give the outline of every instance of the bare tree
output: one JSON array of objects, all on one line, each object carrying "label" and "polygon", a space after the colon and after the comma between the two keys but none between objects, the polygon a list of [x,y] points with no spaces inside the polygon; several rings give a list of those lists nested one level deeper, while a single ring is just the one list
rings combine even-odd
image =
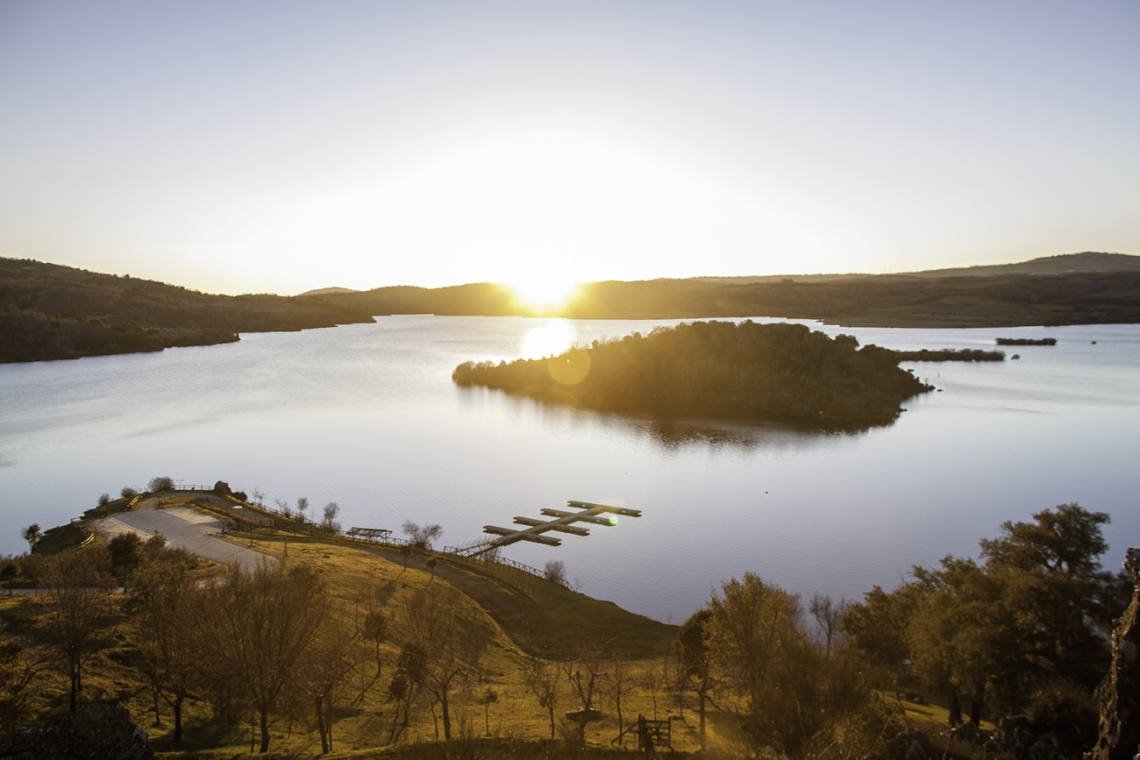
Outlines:
[{"label": "bare tree", "polygon": [[409,520],[403,523],[402,528],[403,532],[408,536],[411,543],[415,548],[426,551],[432,550],[432,541],[443,536],[443,528],[438,524],[427,524],[422,526]]},{"label": "bare tree", "polygon": [[560,677],[556,669],[538,658],[533,658],[531,669],[527,676],[527,683],[542,708],[547,711],[550,725],[550,739],[554,739],[556,735],[556,729],[555,712],[559,694]]},{"label": "bare tree", "polygon": [[546,562],[543,572],[543,577],[547,580],[564,586],[568,585],[565,564],[560,560],[553,559]]},{"label": "bare tree", "polygon": [[424,650],[425,664],[425,684],[439,703],[441,708],[445,740],[451,740],[451,720],[450,699],[452,691],[458,682],[477,668],[479,658],[489,638],[484,626],[461,621],[459,614],[460,594],[447,587],[434,589],[419,589],[409,599],[401,617],[401,633],[406,642],[418,644]]},{"label": "bare tree", "polygon": [[334,502],[330,502],[323,507],[323,517],[321,525],[322,529],[329,533],[338,534],[341,532],[341,524],[335,520],[339,513],[340,509],[338,504]]},{"label": "bare tree", "polygon": [[332,732],[334,707],[338,690],[348,679],[360,659],[359,643],[361,638],[360,631],[351,629],[342,621],[330,618],[325,621],[313,645],[299,665],[294,681],[296,685],[308,699],[315,713],[317,726],[322,746],[322,755],[333,751],[333,736]]},{"label": "bare tree", "polygon": [[593,702],[601,680],[605,678],[606,674],[603,669],[605,662],[599,649],[582,646],[574,659],[560,664],[559,668],[578,697],[581,705],[578,718],[575,722],[577,730],[577,741],[580,745],[584,740],[586,723],[590,720],[594,711]]},{"label": "bare tree", "polygon": [[478,703],[484,707],[485,717],[485,733],[487,737],[491,736],[491,732],[489,722],[489,709],[490,705],[498,702],[499,694],[493,687],[487,686],[478,699]]},{"label": "bare tree", "polygon": [[605,693],[613,703],[617,715],[619,726],[619,737],[618,744],[622,743],[621,738],[624,728],[622,705],[623,696],[628,695],[633,685],[628,664],[620,657],[616,656],[609,659],[608,668],[603,681],[603,689]]},{"label": "bare tree", "polygon": [[837,639],[840,633],[840,621],[851,605],[847,600],[841,597],[838,602],[834,602],[831,597],[816,592],[811,595],[808,608],[818,627],[824,651],[830,656],[837,644]]},{"label": "bare tree", "polygon": [[299,521],[303,523],[307,520],[305,513],[309,507],[309,501],[307,497],[300,497],[297,499],[296,508]]},{"label": "bare tree", "polygon": [[174,719],[173,743],[178,744],[182,741],[182,710],[184,702],[201,681],[202,671],[197,644],[195,623],[206,613],[202,609],[188,563],[176,560],[145,563],[134,578],[131,588],[132,616],[141,655],[140,664],[151,683],[156,722],[160,724],[159,701],[160,697],[171,707]]},{"label": "bare tree", "polygon": [[82,669],[86,656],[94,649],[97,632],[105,606],[101,604],[98,572],[89,551],[79,551],[50,556],[45,574],[49,611],[47,616],[50,641],[66,658],[70,683],[69,710],[75,712],[78,705],[78,696],[82,689]]},{"label": "bare tree", "polygon": [[269,751],[269,717],[297,672],[299,665],[312,647],[322,624],[329,616],[328,595],[317,574],[306,566],[294,567],[287,571],[279,565],[262,564],[250,574],[235,565],[220,581],[205,589],[204,596],[210,613],[203,616],[201,628],[206,655],[203,660],[210,663],[218,675],[241,690],[259,717],[261,730],[261,753]]},{"label": "bare tree", "polygon": [[32,717],[32,711],[29,702],[29,686],[48,664],[51,658],[48,653],[41,648],[32,646],[31,642],[0,628],[0,731],[9,731],[27,724],[28,719]]}]

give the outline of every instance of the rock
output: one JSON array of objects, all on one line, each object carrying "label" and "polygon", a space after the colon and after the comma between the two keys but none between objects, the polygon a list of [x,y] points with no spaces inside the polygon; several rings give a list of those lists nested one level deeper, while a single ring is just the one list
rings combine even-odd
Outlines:
[{"label": "rock", "polygon": [[1085,754],[1085,760],[1132,760],[1140,757],[1140,548],[1129,548],[1126,553],[1124,567],[1132,576],[1134,588],[1132,600],[1112,635],[1112,661],[1109,672],[1097,690],[1097,699],[1100,713],[1097,742],[1093,749]]},{"label": "rock", "polygon": [[119,706],[91,705],[63,718],[47,729],[21,729],[0,735],[0,757],[16,760],[52,760],[63,758],[74,760],[104,760],[109,757],[118,760],[153,760],[154,752],[144,731],[131,723],[126,708]]}]

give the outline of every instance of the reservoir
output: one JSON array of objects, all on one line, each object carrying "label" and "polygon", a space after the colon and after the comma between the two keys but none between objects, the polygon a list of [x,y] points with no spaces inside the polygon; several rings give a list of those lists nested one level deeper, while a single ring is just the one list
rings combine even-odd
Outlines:
[{"label": "reservoir", "polygon": [[405,520],[443,525],[442,547],[480,539],[484,524],[504,525],[574,499],[641,510],[612,527],[591,526],[589,537],[564,536],[561,547],[515,544],[503,555],[539,568],[557,558],[581,591],[666,622],[683,622],[721,581],[751,571],[791,591],[857,599],[874,585],[894,588],[915,564],[933,565],[944,555],[976,556],[978,539],[999,536],[1001,522],[1030,520],[1033,513],[1070,501],[1111,515],[1105,565],[1116,571],[1127,546],[1140,544],[1140,325],[956,329],[844,328],[805,322],[813,328],[896,349],[995,348],[995,338],[1057,338],[1057,346],[1005,346],[1006,362],[903,364],[940,390],[911,399],[895,424],[853,433],[818,432],[781,424],[747,424],[607,415],[546,405],[492,391],[456,388],[449,376],[458,363],[556,354],[569,344],[651,330],[676,321],[580,321],[468,317],[378,316],[377,323],[301,332],[244,335],[239,343],[132,355],[0,366],[0,553],[25,551],[20,532],[33,521],[47,529],[94,507],[99,496],[166,475],[185,485],[224,481],[271,504],[308,497],[314,518],[328,501],[340,505],[342,525],[399,530]]}]

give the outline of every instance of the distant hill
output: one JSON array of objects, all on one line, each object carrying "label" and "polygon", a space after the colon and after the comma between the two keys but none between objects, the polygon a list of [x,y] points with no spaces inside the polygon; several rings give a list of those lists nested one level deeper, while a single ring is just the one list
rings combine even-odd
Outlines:
[{"label": "distant hill", "polygon": [[[674,319],[760,316],[814,319],[845,325],[954,327],[1122,323],[1140,323],[1140,257],[1119,254],[1085,253],[1041,258],[1026,263],[893,275],[790,275],[770,277],[720,277],[597,282],[583,285],[577,298],[562,308],[542,315],[584,319]],[[330,300],[374,314],[511,315],[535,315],[503,285],[481,283],[435,289],[400,286],[329,296]]]},{"label": "distant hill", "polygon": [[[762,316],[813,319],[844,325],[938,327],[1140,323],[1140,256],[1085,252],[1013,264],[890,275],[849,274],[724,277],[588,283],[566,307],[542,315],[584,319],[682,319],[757,317]],[[233,296],[210,295],[163,283],[86,271],[37,261],[0,258],[0,362],[32,361],[157,350],[170,347],[237,341],[239,333],[306,329],[373,320],[374,315],[409,314],[535,316],[504,284],[480,283],[433,289],[403,285],[358,292],[347,288],[324,288],[289,298],[268,294]]]},{"label": "distant hill", "polygon": [[320,296],[336,294],[353,293],[358,291],[354,289],[338,287],[329,287],[327,288],[315,289],[298,294],[298,297],[305,296]]},{"label": "distant hill", "polygon": [[1055,275],[1078,274],[1101,274],[1119,272],[1140,272],[1140,256],[1136,256],[1117,253],[1083,252],[1038,258],[1019,263],[919,271],[907,274],[922,277],[947,277],[968,276],[973,277],[1011,275]]},{"label": "distant hill", "polygon": [[237,341],[241,332],[262,332],[327,327],[348,323],[374,321],[368,313],[315,296],[289,298],[272,295],[223,296],[206,294],[149,280],[96,273],[37,261],[0,258],[0,362],[18,362],[161,350],[167,347],[212,344]]}]

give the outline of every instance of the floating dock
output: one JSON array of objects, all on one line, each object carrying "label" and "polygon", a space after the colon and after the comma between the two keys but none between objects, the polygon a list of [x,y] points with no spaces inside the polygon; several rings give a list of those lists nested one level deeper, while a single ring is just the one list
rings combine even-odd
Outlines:
[{"label": "floating dock", "polygon": [[580,536],[589,535],[589,529],[573,525],[573,523],[586,523],[610,527],[616,524],[616,516],[641,517],[641,511],[632,509],[572,500],[567,502],[567,506],[578,510],[572,511],[544,508],[540,514],[554,519],[545,520],[519,516],[514,518],[514,524],[525,527],[506,528],[493,525],[484,526],[485,533],[497,536],[496,538],[467,547],[457,551],[466,556],[474,556],[521,541],[527,541],[552,546],[559,546],[562,539],[543,534],[554,532]]}]

